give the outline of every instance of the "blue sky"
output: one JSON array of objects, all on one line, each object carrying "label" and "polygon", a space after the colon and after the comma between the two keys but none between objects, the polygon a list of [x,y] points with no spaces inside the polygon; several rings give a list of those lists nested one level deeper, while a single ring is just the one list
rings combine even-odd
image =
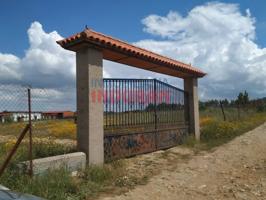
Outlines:
[{"label": "blue sky", "polygon": [[[260,0],[218,1],[188,0],[178,1],[174,0],[160,1],[126,0],[98,1],[61,1],[57,0],[51,1],[30,0],[24,1],[1,1],[0,24],[0,84],[30,84],[34,87],[46,88],[51,97],[55,96],[64,99],[66,94],[74,94],[75,82],[75,53],[60,48],[55,41],[83,30],[86,25],[95,30],[129,42],[133,44],[196,66],[209,74],[199,81],[199,90],[201,100],[215,98],[225,98],[234,99],[240,91],[247,90],[252,98],[262,97],[266,96],[266,15],[265,11],[266,1]],[[167,81],[182,88],[182,80],[105,61],[104,66],[104,77],[125,78],[159,78]]]},{"label": "blue sky", "polygon": [[[182,0],[178,1],[174,0],[163,1],[123,0],[114,0],[110,1],[96,0],[83,0],[71,1],[48,0],[44,1],[38,0],[16,1],[5,0],[1,2],[0,22],[1,26],[0,48],[0,52],[12,53],[21,56],[28,47],[28,43],[27,30],[33,21],[39,21],[47,32],[56,30],[64,37],[68,36],[82,29],[87,25],[96,30],[130,42],[134,42],[146,38],[152,38],[152,36],[142,31],[143,27],[141,20],[150,14],[165,15],[171,10],[177,11],[185,16],[194,7],[210,1],[198,0]],[[257,38],[258,44],[264,47],[266,46],[266,15],[265,11],[266,5],[266,1],[262,0],[240,0],[236,1],[223,1],[221,2],[235,3],[239,4],[242,12],[249,8],[254,17],[256,17]]]}]

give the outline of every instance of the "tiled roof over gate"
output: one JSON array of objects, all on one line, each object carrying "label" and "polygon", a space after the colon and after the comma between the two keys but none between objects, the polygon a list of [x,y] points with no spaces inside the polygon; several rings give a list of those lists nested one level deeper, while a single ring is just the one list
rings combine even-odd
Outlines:
[{"label": "tiled roof over gate", "polygon": [[102,51],[104,59],[128,65],[147,70],[169,75],[178,77],[182,78],[191,77],[202,77],[206,75],[204,72],[190,65],[158,54],[144,49],[114,38],[94,31],[90,29],[86,29],[81,32],[57,42],[59,44],[64,48],[69,50],[76,51],[84,47],[90,46],[98,49]]}]

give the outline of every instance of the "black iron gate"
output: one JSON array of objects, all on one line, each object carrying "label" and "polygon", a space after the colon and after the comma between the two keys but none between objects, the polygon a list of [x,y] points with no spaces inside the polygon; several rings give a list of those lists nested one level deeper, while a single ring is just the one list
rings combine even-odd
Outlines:
[{"label": "black iron gate", "polygon": [[184,137],[188,132],[188,101],[187,94],[185,91],[163,82],[155,79],[104,79],[104,120],[105,142],[105,156],[106,160],[123,157],[125,157],[171,147],[181,142]]}]

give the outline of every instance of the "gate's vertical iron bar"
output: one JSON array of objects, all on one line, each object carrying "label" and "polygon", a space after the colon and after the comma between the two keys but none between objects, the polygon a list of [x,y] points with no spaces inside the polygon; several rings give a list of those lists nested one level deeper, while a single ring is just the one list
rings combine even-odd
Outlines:
[{"label": "gate's vertical iron bar", "polygon": [[121,94],[121,103],[122,101],[121,110],[122,117],[121,121],[121,125],[124,126],[124,119],[123,121],[124,117],[123,118],[124,114],[124,80],[121,80],[121,87],[122,85]]},{"label": "gate's vertical iron bar", "polygon": [[158,95],[159,97],[157,101],[158,110],[157,113],[157,124],[158,122],[157,127],[157,129],[160,123],[161,123],[161,119],[163,115],[163,109],[161,104],[162,92],[162,86],[158,80],[158,88],[157,86],[158,90]]},{"label": "gate's vertical iron bar", "polygon": [[160,81],[159,86],[160,84],[159,88],[160,86],[160,97],[159,104],[158,102],[161,111],[160,112],[159,118],[158,119],[158,123],[157,128],[161,122],[162,124],[165,117],[165,106],[166,105],[162,104],[163,100],[163,92],[164,88],[163,83],[162,85]]},{"label": "gate's vertical iron bar", "polygon": [[119,126],[123,125],[122,124],[122,114],[123,112],[122,113],[123,107],[122,97],[121,99],[122,95],[123,92],[121,87],[123,87],[122,83],[123,83],[121,79],[119,82],[119,106],[120,104],[119,109],[119,116],[120,114],[119,122]]},{"label": "gate's vertical iron bar", "polygon": [[114,111],[115,119],[114,117],[116,128],[118,126],[117,119],[117,114],[118,116],[117,109],[117,80],[114,80],[114,92],[115,90],[114,95],[115,93],[114,100],[114,106],[115,106]]},{"label": "gate's vertical iron bar", "polygon": [[112,108],[112,124],[114,127],[115,123],[114,117],[115,119],[114,112],[114,80],[112,80],[112,101],[111,106],[112,104],[111,108],[112,106],[111,110]]},{"label": "gate's vertical iron bar", "polygon": [[117,123],[117,80],[114,80],[114,111],[115,119],[114,117],[116,128],[118,124]]},{"label": "gate's vertical iron bar", "polygon": [[104,88],[104,95],[106,96],[103,97],[104,101],[104,105],[105,105],[104,111],[105,115],[104,114],[105,120],[105,126],[103,127],[107,127],[107,81],[105,80],[103,80]]},{"label": "gate's vertical iron bar", "polygon": [[137,125],[137,116],[138,118],[137,113],[137,96],[136,92],[138,83],[138,80],[133,81],[135,82],[134,85],[134,110],[135,114],[134,117],[135,115],[134,119],[134,121],[135,119],[134,124]]},{"label": "gate's vertical iron bar", "polygon": [[133,113],[133,108],[132,97],[133,99],[132,94],[132,89],[133,81],[130,81],[130,125],[133,125],[133,116],[132,111]]},{"label": "gate's vertical iron bar", "polygon": [[142,82],[143,81],[139,80],[138,95],[138,106],[139,120],[139,124],[143,124],[142,123],[144,119],[143,120],[142,109],[142,93],[141,95],[142,87]]},{"label": "gate's vertical iron bar", "polygon": [[[155,120],[154,115],[155,117],[154,112],[154,92],[153,94],[154,90],[154,80],[150,80],[149,85],[150,96],[149,99],[150,100],[149,103],[151,105],[149,109],[150,109],[149,112],[149,120],[150,126],[153,126],[154,124],[155,123],[154,118]],[[155,127],[151,127],[153,128]]]},{"label": "gate's vertical iron bar", "polygon": [[138,121],[138,114],[137,109],[138,105],[137,94],[138,80],[135,80],[134,89],[134,103],[135,117],[135,125],[137,125]]},{"label": "gate's vertical iron bar", "polygon": [[129,122],[129,82],[127,82],[127,125],[129,126],[130,125]]},{"label": "gate's vertical iron bar", "polygon": [[137,106],[136,93],[137,80],[134,80],[133,85],[133,89],[134,87],[133,92],[133,98],[134,96],[133,101],[134,105],[133,103],[134,115],[134,125],[138,124],[137,123],[137,114],[136,110]]},{"label": "gate's vertical iron bar", "polygon": [[121,80],[118,80],[118,89],[119,87],[118,92],[118,101],[117,99],[118,103],[118,125],[121,126]]},{"label": "gate's vertical iron bar", "polygon": [[157,81],[158,80],[154,79],[154,89],[153,87],[154,93],[154,116],[155,116],[154,120],[155,136],[155,148],[158,149],[157,133],[157,90],[156,85]]},{"label": "gate's vertical iron bar", "polygon": [[171,111],[169,108],[170,104],[170,97],[169,99],[170,93],[170,89],[168,86],[167,91],[166,101],[167,107],[166,105],[167,113],[167,123],[171,122],[170,121],[170,117]]},{"label": "gate's vertical iron bar", "polygon": [[144,90],[148,92],[148,95],[146,96],[145,109],[147,113],[147,124],[150,124],[150,120],[149,122],[150,116],[150,112],[149,108],[150,102],[150,89],[149,91],[150,85],[150,80],[146,80],[145,83],[146,81],[146,90]]},{"label": "gate's vertical iron bar", "polygon": [[111,126],[111,116],[110,118],[111,110],[111,86],[110,82],[112,81],[108,80],[107,82],[108,88],[108,94],[107,92],[108,98],[108,102],[107,106],[108,110],[107,108],[108,123],[107,121],[108,124],[108,127]]},{"label": "gate's vertical iron bar", "polygon": [[144,121],[143,119],[144,123],[145,125],[146,123],[146,113],[144,109],[145,109],[144,105],[145,107],[145,98],[144,94],[145,80],[143,80],[142,83],[141,93],[142,97],[142,111],[144,114]]},{"label": "gate's vertical iron bar", "polygon": [[150,113],[149,109],[148,105],[149,107],[150,98],[150,94],[149,85],[150,81],[148,80],[144,81],[146,82],[146,87],[145,91],[147,92],[147,95],[145,95],[146,99],[145,104],[145,110],[147,113],[147,118],[146,121],[147,119],[146,123],[149,124],[149,117]]},{"label": "gate's vertical iron bar", "polygon": [[106,84],[105,83],[106,89],[106,93],[105,91],[106,97],[106,127],[108,127],[108,95],[109,87],[108,89],[109,83],[108,85],[108,80],[104,80],[104,81]]},{"label": "gate's vertical iron bar", "polygon": [[138,95],[138,101],[139,107],[138,105],[139,109],[138,107],[139,119],[139,124],[142,125],[144,120],[142,112],[142,80],[139,80]]},{"label": "gate's vertical iron bar", "polygon": [[110,81],[108,80],[106,80],[107,86],[106,84],[107,92],[106,90],[107,98],[107,106],[106,104],[107,108],[107,111],[106,109],[107,115],[107,125],[106,125],[108,128],[109,124],[109,109],[110,99],[109,95],[110,91]]},{"label": "gate's vertical iron bar", "polygon": [[118,98],[119,92],[119,83],[117,79],[116,81],[116,88],[115,86],[116,94],[116,123],[118,127],[119,125],[119,102],[118,100],[119,96]]},{"label": "gate's vertical iron bar", "polygon": [[31,90],[29,87],[27,91],[28,93],[28,111],[29,133],[29,164],[30,162],[29,170],[29,174],[32,178],[33,171],[33,167],[32,154],[32,121],[31,117],[32,113],[31,108]]},{"label": "gate's vertical iron bar", "polygon": [[117,107],[117,125],[120,126],[120,82],[118,79],[116,82],[116,87],[117,93],[116,91],[117,96],[116,99],[117,105],[116,103]]},{"label": "gate's vertical iron bar", "polygon": [[137,123],[139,126],[140,122],[140,111],[139,113],[140,109],[139,110],[140,106],[140,102],[139,93],[140,82],[138,79],[137,84],[136,92],[136,96],[137,102],[136,100],[137,110]]}]

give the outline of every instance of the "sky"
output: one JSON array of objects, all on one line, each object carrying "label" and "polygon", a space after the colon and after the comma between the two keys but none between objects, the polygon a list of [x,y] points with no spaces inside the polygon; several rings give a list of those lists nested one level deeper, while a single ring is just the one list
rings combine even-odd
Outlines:
[{"label": "sky", "polygon": [[[262,0],[214,1],[193,0],[187,1],[170,0],[166,1],[121,0],[105,1],[101,0],[89,1],[82,0],[70,1],[48,0],[44,1],[36,0],[21,1],[9,0],[2,0],[1,4],[0,21],[0,84],[28,84],[38,88],[44,88],[49,99],[60,103],[67,99],[72,102],[74,98],[65,96],[75,96],[75,53],[60,48],[55,41],[64,38],[81,31],[87,26],[97,31],[123,40],[133,44],[196,66],[209,74],[199,81],[199,92],[201,101],[213,98],[235,98],[240,91],[247,90],[252,98],[266,97],[266,15],[265,11],[266,2]],[[104,61],[104,76],[114,78],[157,78],[182,88],[182,80],[110,62]]]}]

